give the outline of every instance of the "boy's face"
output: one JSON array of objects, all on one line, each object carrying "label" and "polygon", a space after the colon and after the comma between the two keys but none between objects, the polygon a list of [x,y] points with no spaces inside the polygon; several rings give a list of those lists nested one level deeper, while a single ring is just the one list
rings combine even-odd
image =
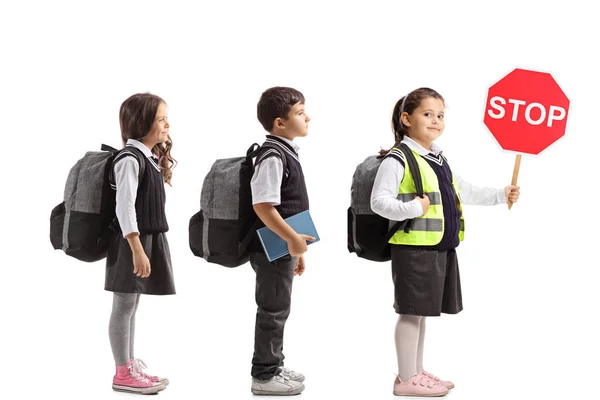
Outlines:
[{"label": "boy's face", "polygon": [[291,140],[297,137],[305,137],[308,133],[308,124],[310,120],[309,116],[305,113],[305,105],[301,103],[296,103],[290,110],[288,113],[287,118],[278,118],[275,122],[275,131],[279,134]]}]

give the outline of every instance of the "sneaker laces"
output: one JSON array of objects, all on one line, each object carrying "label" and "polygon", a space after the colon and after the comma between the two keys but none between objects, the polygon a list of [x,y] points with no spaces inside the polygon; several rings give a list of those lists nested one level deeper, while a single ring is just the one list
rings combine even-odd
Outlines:
[{"label": "sneaker laces", "polygon": [[158,378],[151,375],[145,373],[145,372],[142,370],[147,368],[147,366],[143,360],[139,359],[132,359],[132,364],[137,372],[145,378],[149,379],[150,380],[155,379],[159,379]]},{"label": "sneaker laces", "polygon": [[138,373],[142,375],[146,375],[145,374],[143,371],[143,369],[147,368],[147,366],[143,360],[139,359],[133,359],[131,363],[132,366],[134,370]]},{"label": "sneaker laces", "polygon": [[128,368],[131,375],[136,381],[140,381],[140,382],[149,384],[150,383],[149,379],[137,370],[136,371],[136,367],[132,361]]},{"label": "sneaker laces", "polygon": [[281,380],[279,378],[283,379],[283,382],[286,383],[290,381],[289,377],[284,374],[282,368],[282,370],[279,374],[275,375],[275,377],[277,380]]}]

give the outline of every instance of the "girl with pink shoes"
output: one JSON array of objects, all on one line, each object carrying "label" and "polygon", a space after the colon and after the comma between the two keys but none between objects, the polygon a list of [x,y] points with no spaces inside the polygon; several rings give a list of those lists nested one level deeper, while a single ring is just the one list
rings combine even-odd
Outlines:
[{"label": "girl with pink shoes", "polygon": [[109,324],[109,337],[116,367],[112,386],[114,390],[142,394],[153,394],[165,389],[168,379],[144,373],[145,363],[134,356],[135,317],[141,294],[164,295],[175,294],[173,274],[168,243],[165,234],[169,230],[165,212],[165,192],[164,183],[170,183],[174,161],[170,154],[172,143],[170,138],[166,103],[160,97],[147,93],[133,95],[122,103],[119,114],[122,140],[125,147],[115,156],[110,177],[111,186],[116,190],[116,219],[113,224],[118,234],[113,235],[109,244],[106,267],[105,290],[114,292],[112,311]]},{"label": "girl with pink shoes", "polygon": [[[461,288],[456,248],[463,239],[464,227],[461,204],[494,205],[517,201],[520,193],[518,186],[509,185],[502,189],[475,187],[454,174],[441,150],[434,142],[444,131],[444,99],[440,94],[430,88],[418,88],[399,100],[394,108],[392,122],[395,139],[394,149],[380,152],[386,155],[378,170],[371,195],[371,207],[374,212],[392,221],[413,220],[408,223],[408,229],[402,228],[395,233],[390,240],[395,299],[394,308],[399,315],[395,332],[398,367],[393,393],[400,396],[442,396],[455,386],[452,382],[442,380],[426,371],[423,366],[423,355],[426,320],[427,316],[438,316],[442,313],[456,314],[462,310]],[[405,156],[397,147],[405,145],[414,154],[422,180],[424,194],[422,198],[417,196],[416,184]]]}]

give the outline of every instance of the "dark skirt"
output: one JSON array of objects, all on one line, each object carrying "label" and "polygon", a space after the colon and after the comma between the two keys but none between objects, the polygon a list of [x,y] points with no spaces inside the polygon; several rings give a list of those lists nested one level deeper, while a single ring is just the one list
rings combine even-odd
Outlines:
[{"label": "dark skirt", "polygon": [[423,247],[391,245],[392,269],[395,296],[394,309],[399,314],[403,314],[423,316],[438,316],[442,313],[456,314],[462,310],[462,297],[457,256],[455,249],[442,251],[429,249]]},{"label": "dark skirt", "polygon": [[134,275],[133,258],[131,249],[127,240],[123,238],[122,234],[118,233],[110,239],[107,257],[105,283],[105,290],[114,292],[129,293],[137,293],[157,295],[164,295],[175,294],[174,281],[169,248],[165,233],[141,234],[140,239],[144,250],[150,261],[151,273],[146,279]]}]

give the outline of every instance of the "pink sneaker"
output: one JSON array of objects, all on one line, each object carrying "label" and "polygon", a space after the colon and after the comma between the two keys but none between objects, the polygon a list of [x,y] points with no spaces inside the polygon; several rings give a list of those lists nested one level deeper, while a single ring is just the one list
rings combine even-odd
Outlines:
[{"label": "pink sneaker", "polygon": [[426,370],[422,370],[421,373],[427,377],[435,382],[440,383],[440,384],[448,389],[452,389],[456,386],[450,381],[444,381],[442,380],[438,377],[425,371]]},{"label": "pink sneaker", "polygon": [[168,378],[164,377],[149,375],[143,372],[143,369],[147,368],[147,367],[143,360],[139,359],[131,359],[131,363],[134,370],[142,376],[147,379],[151,382],[157,383],[157,382],[167,386],[169,382]]},{"label": "pink sneaker", "polygon": [[397,375],[394,385],[393,394],[399,396],[408,396],[431,397],[437,397],[446,395],[449,392],[448,389],[440,384],[433,381],[420,372],[403,383]]},{"label": "pink sneaker", "polygon": [[131,363],[123,366],[116,366],[116,373],[114,377],[112,386],[113,390],[132,393],[145,394],[153,394],[165,389],[163,384],[156,382],[151,382],[146,378],[145,378],[135,371]]}]

